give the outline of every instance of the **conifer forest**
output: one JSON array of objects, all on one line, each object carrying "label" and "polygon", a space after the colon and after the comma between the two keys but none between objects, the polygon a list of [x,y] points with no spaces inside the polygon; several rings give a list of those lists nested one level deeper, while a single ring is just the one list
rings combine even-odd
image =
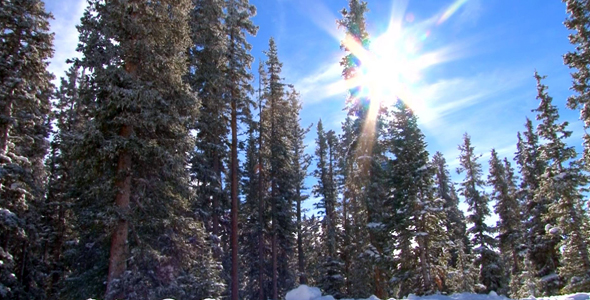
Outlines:
[{"label": "conifer forest", "polygon": [[[542,71],[534,72],[536,100],[531,98],[533,118],[523,119],[513,156],[504,157],[495,149],[477,149],[467,127],[462,140],[455,141],[460,157],[444,157],[442,152],[429,150],[417,114],[401,96],[389,102],[376,101],[360,81],[372,40],[366,26],[371,1],[344,0],[332,24],[342,35],[339,68],[342,80],[348,83],[341,107],[347,114],[336,130],[320,119],[309,125],[301,122],[301,89],[284,77],[279,44],[271,37],[263,57],[254,59],[251,42],[260,28],[253,20],[258,9],[247,0],[88,0],[78,30],[77,56],[69,58],[67,74],[53,74],[47,69],[55,48],[51,19],[43,0],[0,0],[0,277],[0,299],[244,299],[251,300],[284,299],[287,292],[305,283],[337,298],[403,298],[412,295],[494,292],[514,299],[590,292],[590,190],[590,65],[590,0],[562,0],[568,16],[563,20],[573,51],[561,54],[571,73],[567,107],[557,107]],[[575,110],[584,126],[576,128],[560,117],[560,111]],[[573,145],[567,141],[574,131],[583,134],[583,146]],[[458,168],[449,168],[449,161],[457,159]]]}]

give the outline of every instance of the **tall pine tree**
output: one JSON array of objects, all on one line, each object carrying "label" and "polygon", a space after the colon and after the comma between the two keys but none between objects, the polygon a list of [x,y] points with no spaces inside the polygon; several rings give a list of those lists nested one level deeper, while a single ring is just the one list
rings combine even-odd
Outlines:
[{"label": "tall pine tree", "polygon": [[477,292],[501,291],[504,287],[503,282],[503,277],[499,255],[494,249],[496,246],[496,241],[493,235],[495,229],[486,224],[485,219],[490,216],[491,212],[488,206],[488,196],[481,189],[486,185],[482,177],[482,169],[481,164],[476,160],[480,157],[474,153],[474,148],[471,144],[471,139],[467,132],[464,136],[464,143],[458,147],[461,153],[459,157],[460,165],[457,169],[458,174],[465,173],[465,179],[460,184],[460,192],[468,206],[469,215],[467,220],[473,225],[468,229],[468,233],[472,236],[471,242],[473,246],[473,251],[476,256],[473,262],[474,266],[479,269],[479,282],[483,285]]},{"label": "tall pine tree", "polygon": [[541,179],[546,167],[546,162],[540,157],[539,138],[535,131],[532,121],[528,117],[525,124],[526,130],[523,134],[518,133],[517,151],[515,157],[522,178],[519,188],[519,201],[523,203],[524,228],[528,228],[524,233],[524,238],[527,249],[526,259],[535,274],[529,275],[530,278],[543,278],[542,287],[537,295],[555,295],[560,284],[556,274],[559,261],[559,254],[556,245],[559,241],[559,237],[546,234],[545,227],[546,223],[545,216],[548,211],[549,200],[545,195],[537,194]]},{"label": "tall pine tree", "polygon": [[239,166],[238,159],[238,116],[250,118],[250,111],[251,101],[248,94],[253,91],[250,83],[252,76],[249,71],[253,58],[250,54],[251,46],[246,39],[246,34],[255,35],[258,29],[250,20],[256,13],[256,8],[246,0],[226,0],[227,15],[225,23],[227,29],[226,34],[228,38],[227,61],[226,85],[227,89],[226,94],[230,103],[231,115],[230,125],[231,129],[231,143],[230,170],[231,182],[230,186],[231,194],[231,230],[230,234],[231,260],[231,300],[239,300],[238,263],[238,211],[239,207],[238,190],[238,171]]},{"label": "tall pine tree", "polygon": [[[499,243],[499,248],[501,252],[503,260],[508,265],[512,266],[509,274],[511,279],[516,279],[522,270],[522,260],[519,253],[523,250],[521,238],[522,240],[522,236],[520,206],[518,202],[516,186],[513,170],[507,160],[500,160],[495,149],[492,149],[489,164],[489,170],[488,183],[493,189],[491,195],[491,199],[496,201],[495,208],[495,212],[499,217],[497,224]],[[511,282],[510,287],[512,296],[520,287],[521,283],[517,281]]]},{"label": "tall pine tree", "polygon": [[92,72],[82,94],[82,104],[89,107],[90,121],[86,123],[69,159],[78,163],[74,166],[76,203],[74,207],[76,223],[81,233],[74,250],[77,258],[73,263],[73,275],[69,281],[68,298],[92,297],[139,299],[154,299],[166,297],[197,299],[218,295],[215,264],[211,262],[210,251],[206,244],[202,225],[190,211],[189,175],[186,168],[187,156],[193,145],[188,130],[194,122],[199,102],[182,80],[187,71],[185,54],[190,42],[188,25],[190,0],[149,2],[141,1],[90,1],[79,28],[80,38],[79,50],[83,55],[76,63]]},{"label": "tall pine tree", "polygon": [[588,217],[583,207],[584,203],[581,188],[588,182],[576,162],[571,160],[576,158],[577,154],[574,148],[566,145],[565,141],[573,132],[566,130],[568,122],[558,123],[559,117],[558,110],[552,103],[552,98],[546,92],[547,87],[540,82],[545,78],[535,73],[535,77],[537,81],[537,98],[540,102],[537,110],[537,119],[541,122],[537,128],[537,134],[547,141],[539,147],[541,157],[546,161],[547,166],[539,184],[537,197],[547,197],[550,202],[546,218],[548,234],[561,236],[562,240],[558,246],[562,252],[558,271],[560,276],[565,282],[564,292],[576,292],[589,289],[590,283],[590,259],[588,249]]},{"label": "tall pine tree", "polygon": [[320,282],[320,286],[325,293],[337,297],[341,296],[344,277],[342,275],[341,262],[337,252],[338,239],[337,226],[337,190],[334,173],[335,173],[336,153],[336,139],[334,131],[331,130],[327,132],[324,130],[322,120],[320,119],[317,126],[317,132],[315,156],[317,161],[314,173],[318,183],[314,187],[314,195],[320,198],[316,208],[324,210],[322,237],[323,242],[322,256],[323,260],[321,270],[324,275]]},{"label": "tall pine tree", "polygon": [[50,99],[53,89],[51,82],[53,77],[47,70],[48,60],[53,54],[53,36],[49,31],[49,20],[52,16],[45,11],[44,3],[39,0],[4,1],[0,7],[1,41],[0,52],[0,221],[0,297],[8,299],[44,299],[46,267],[42,256],[45,252],[43,241],[48,242],[42,226],[44,221],[42,216],[44,203],[45,177],[44,159],[48,149]]}]

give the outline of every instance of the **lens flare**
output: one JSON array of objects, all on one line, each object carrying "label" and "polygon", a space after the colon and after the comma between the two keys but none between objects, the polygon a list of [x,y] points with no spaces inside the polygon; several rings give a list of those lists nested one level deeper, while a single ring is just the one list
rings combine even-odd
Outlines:
[{"label": "lens flare", "polygon": [[437,26],[441,24],[450,18],[459,8],[465,4],[468,0],[457,0],[443,13],[437,22]]},{"label": "lens flare", "polygon": [[[362,63],[354,78],[347,78],[347,86],[351,89],[358,86],[359,94],[354,95],[370,98],[371,105],[378,102],[378,105],[391,106],[400,98],[419,115],[428,109],[423,99],[416,97],[414,90],[417,84],[423,77],[426,70],[431,67],[454,58],[445,48],[431,51],[423,51],[433,28],[445,22],[459,10],[468,0],[456,0],[438,15],[421,22],[416,22],[414,14],[397,11],[393,12],[388,29],[382,34],[372,40],[370,49],[366,49],[355,40],[349,37],[344,39],[343,44]],[[376,112],[375,108],[370,110],[372,112]]]}]

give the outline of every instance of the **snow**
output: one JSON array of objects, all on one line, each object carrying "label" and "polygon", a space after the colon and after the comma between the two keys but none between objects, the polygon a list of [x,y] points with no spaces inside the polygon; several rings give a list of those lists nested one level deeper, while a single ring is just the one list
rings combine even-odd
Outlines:
[{"label": "snow", "polygon": [[316,300],[322,297],[320,289],[315,287],[310,287],[306,285],[301,285],[298,287],[286,293],[286,300]]},{"label": "snow", "polygon": [[[500,295],[493,291],[488,294],[461,293],[450,295],[443,295],[437,294],[426,296],[418,296],[411,294],[405,299],[410,300],[510,300],[510,298]],[[295,289],[288,292],[286,296],[286,300],[334,300],[333,296],[322,296],[319,288],[314,287],[310,287],[306,285],[301,285]],[[553,296],[545,298],[537,298],[533,297],[520,300],[590,300],[590,293],[578,293],[576,294],[558,296]],[[374,295],[366,299],[357,299],[360,300],[380,300]],[[355,300],[353,299],[341,299],[344,300]]]},{"label": "snow", "polygon": [[543,282],[547,282],[558,279],[560,277],[555,273],[551,273],[553,274],[549,274],[541,278],[542,283]]},{"label": "snow", "polygon": [[384,224],[376,222],[371,222],[367,224],[367,227],[370,228],[377,228],[384,227]]},{"label": "snow", "polygon": [[18,218],[14,213],[9,210],[4,208],[0,208],[0,222],[9,227],[16,227],[18,224]]}]

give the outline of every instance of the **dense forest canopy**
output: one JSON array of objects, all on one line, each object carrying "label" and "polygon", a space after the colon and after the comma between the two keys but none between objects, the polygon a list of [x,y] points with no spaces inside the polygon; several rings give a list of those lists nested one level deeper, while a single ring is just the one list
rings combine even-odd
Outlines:
[{"label": "dense forest canopy", "polygon": [[[528,103],[498,103],[527,108],[510,150],[482,147],[474,141],[473,128],[462,128],[463,136],[455,141],[457,157],[447,157],[426,140],[434,109],[411,88],[419,80],[427,81],[425,69],[453,60],[445,47],[424,52],[407,50],[417,45],[429,50],[428,37],[469,3],[457,0],[430,19],[414,23],[432,26],[413,44],[411,27],[417,16],[397,5],[389,30],[377,37],[370,32],[372,2],[349,0],[331,19],[339,59],[331,62],[341,84],[326,84],[326,89],[339,99],[343,117],[335,121],[332,114],[309,122],[303,108],[311,95],[304,81],[290,81],[278,38],[268,38],[261,59],[254,59],[253,42],[265,27],[257,22],[257,7],[247,0],[87,0],[77,31],[76,54],[68,57],[66,74],[51,74],[49,62],[57,46],[50,25],[52,17],[41,0],[7,0],[0,3],[0,171],[0,299],[282,299],[289,290],[306,283],[338,298],[365,298],[373,294],[382,299],[455,292],[496,293],[516,298],[590,291],[590,220],[587,191],[590,168],[589,104],[590,6],[589,0],[564,0],[564,27],[572,47],[560,54],[572,78],[568,97],[555,102],[542,69],[532,72]],[[560,116],[562,112],[580,112],[578,124]],[[408,47],[388,53],[404,41]],[[581,140],[581,145],[572,144],[572,135]]]}]

